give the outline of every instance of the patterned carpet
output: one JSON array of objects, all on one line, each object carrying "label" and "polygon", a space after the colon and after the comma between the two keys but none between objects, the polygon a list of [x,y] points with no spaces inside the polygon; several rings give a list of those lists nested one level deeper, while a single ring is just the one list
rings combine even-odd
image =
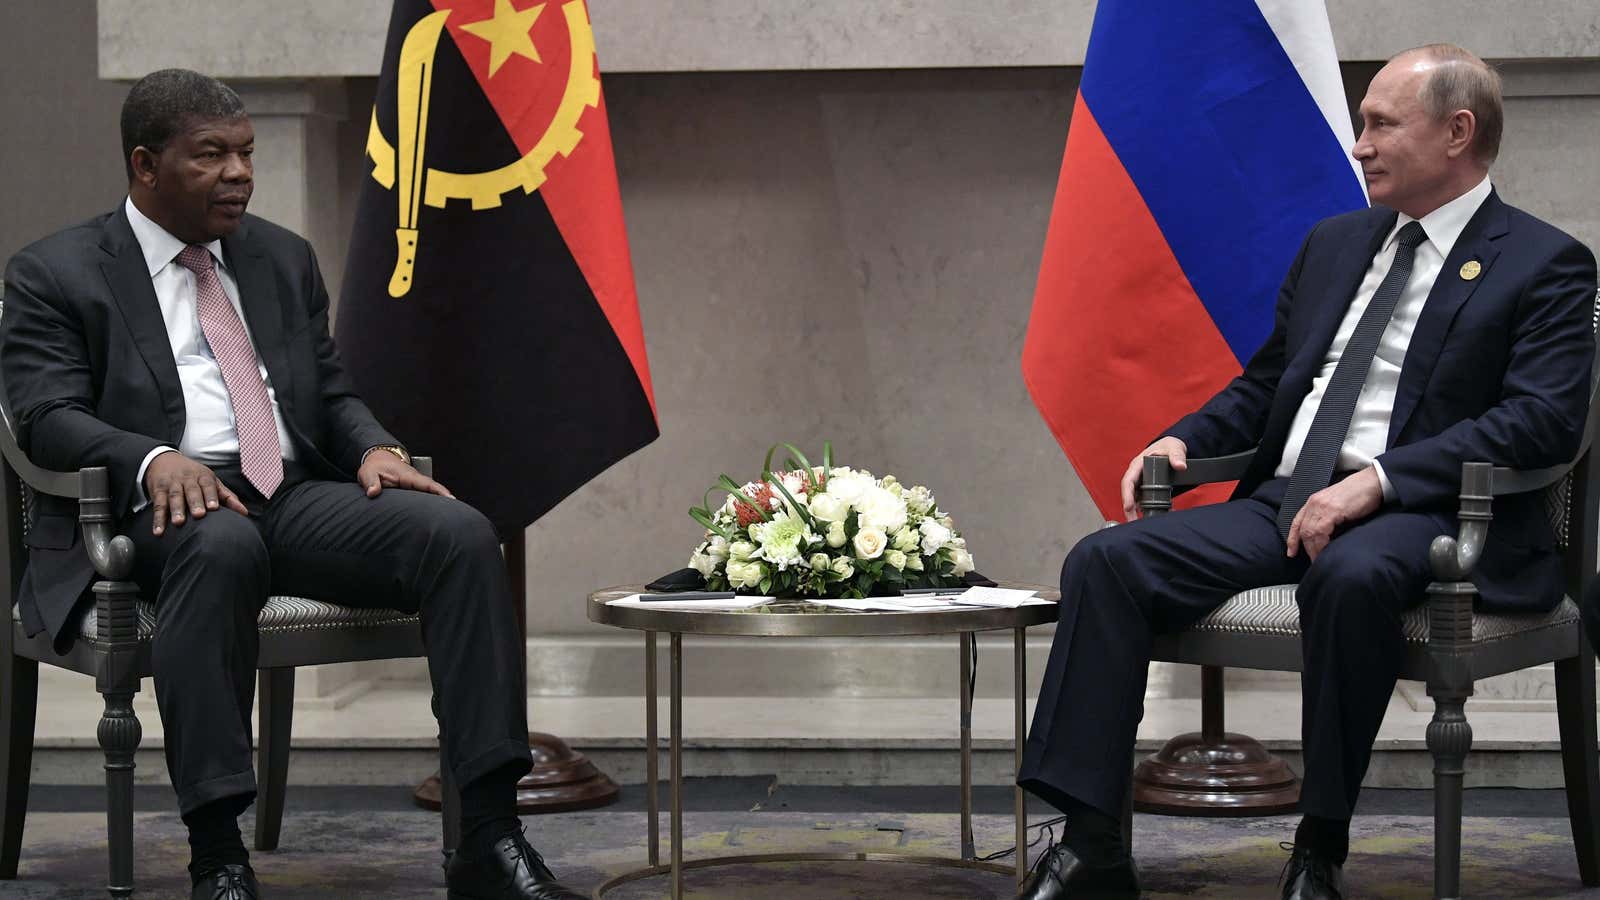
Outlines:
[{"label": "patterned carpet", "polygon": [[[291,797],[281,850],[253,856],[268,898],[439,897],[443,892],[435,817],[386,800],[377,808],[296,808]],[[782,804],[690,812],[686,816],[686,857],[747,853],[876,850],[943,856],[955,846],[956,817],[920,811],[897,815],[875,800],[866,813],[843,810],[851,793],[843,788],[833,803],[843,811],[784,809]],[[1270,898],[1287,856],[1277,843],[1292,835],[1293,818],[1242,820],[1177,819],[1148,816],[1136,820],[1136,849],[1149,897]],[[707,869],[689,872],[686,892],[694,898],[1010,898],[1010,880],[1002,875],[901,865],[785,863]],[[1565,818],[1528,814],[1467,820],[1464,895],[1497,898],[1600,896],[1581,887]],[[37,810],[30,815],[19,881],[0,884],[0,897],[33,899],[104,896],[104,814],[68,808]],[[645,815],[628,807],[525,819],[530,838],[564,879],[584,890],[644,862]],[[1431,875],[1431,820],[1424,816],[1383,814],[1358,817],[1347,876],[1351,897],[1428,898]],[[136,875],[141,897],[187,896],[187,847],[178,817],[146,801],[137,815]],[[989,812],[975,820],[980,855],[1010,846],[1010,819]],[[627,885],[608,895],[620,899],[665,896],[663,878]]]}]

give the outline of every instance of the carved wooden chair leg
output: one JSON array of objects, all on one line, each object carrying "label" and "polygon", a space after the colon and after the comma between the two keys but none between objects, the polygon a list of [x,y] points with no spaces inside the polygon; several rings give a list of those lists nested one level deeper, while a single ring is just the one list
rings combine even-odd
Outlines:
[{"label": "carved wooden chair leg", "polygon": [[104,697],[104,710],[96,733],[105,757],[109,867],[108,893],[113,897],[129,897],[133,891],[133,789],[136,752],[142,739],[142,729],[131,702],[140,685],[135,659],[137,644],[137,587],[129,582],[101,582],[95,584],[98,620],[98,642],[106,648],[100,653],[97,689]]},{"label": "carved wooden chair leg", "polygon": [[1600,885],[1600,773],[1597,769],[1595,659],[1593,650],[1585,636],[1578,656],[1556,662],[1557,705],[1566,792],[1571,826],[1581,879],[1586,886]]},{"label": "carved wooden chair leg", "polygon": [[[8,671],[0,675],[0,879],[14,879],[17,875],[31,779],[31,761],[37,706],[38,663],[30,659],[11,655]],[[10,623],[4,623],[3,627],[10,628]]]},{"label": "carved wooden chair leg", "polygon": [[1436,898],[1460,897],[1460,868],[1464,764],[1472,739],[1472,730],[1464,714],[1465,701],[1472,691],[1438,685],[1430,678],[1428,692],[1435,702],[1434,715],[1427,728],[1427,745],[1434,758],[1434,827],[1435,831],[1434,894]]},{"label": "carved wooden chair leg", "polygon": [[292,728],[295,671],[293,667],[262,669],[259,675],[259,713],[257,763],[258,798],[255,831],[255,848],[261,852],[278,849],[285,800]]}]

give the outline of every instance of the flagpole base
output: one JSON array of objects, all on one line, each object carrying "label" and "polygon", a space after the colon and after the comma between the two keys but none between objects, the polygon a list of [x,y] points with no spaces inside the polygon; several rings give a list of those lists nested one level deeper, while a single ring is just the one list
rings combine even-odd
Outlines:
[{"label": "flagpole base", "polygon": [[[517,784],[517,806],[519,815],[533,815],[596,808],[612,804],[618,799],[619,789],[615,782],[596,767],[581,753],[574,750],[560,737],[544,733],[532,732],[527,736],[535,765]],[[441,810],[441,790],[438,774],[426,778],[414,791],[413,798],[416,806],[433,811]]]},{"label": "flagpole base", "polygon": [[1277,815],[1295,811],[1301,786],[1285,762],[1253,738],[1232,732],[1210,737],[1193,731],[1170,739],[1161,750],[1141,762],[1133,775],[1133,803],[1135,811],[1168,815],[1220,817]]}]

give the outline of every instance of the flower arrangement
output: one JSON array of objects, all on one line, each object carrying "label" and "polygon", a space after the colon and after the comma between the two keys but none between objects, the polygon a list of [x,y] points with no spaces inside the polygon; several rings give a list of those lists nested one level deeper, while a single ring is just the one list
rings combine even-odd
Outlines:
[{"label": "flower arrangement", "polygon": [[[778,443],[767,452],[760,480],[739,484],[724,473],[690,515],[706,529],[704,540],[694,551],[688,564],[703,575],[708,590],[731,590],[781,597],[859,598],[897,594],[901,589],[958,586],[974,565],[966,543],[926,486],[905,487],[892,475],[877,477],[864,470],[832,466],[832,444],[824,441],[822,465],[814,467],[794,444]],[[788,453],[785,469],[773,470],[774,455],[781,449]],[[727,493],[725,501],[714,509],[708,499],[718,489]]]}]

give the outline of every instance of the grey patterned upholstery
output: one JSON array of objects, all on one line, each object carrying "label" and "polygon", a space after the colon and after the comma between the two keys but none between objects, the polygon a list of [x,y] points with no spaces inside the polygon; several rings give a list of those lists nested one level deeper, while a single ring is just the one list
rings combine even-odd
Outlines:
[{"label": "grey patterned upholstery", "polygon": [[[1202,632],[1289,637],[1299,636],[1300,632],[1294,585],[1286,584],[1255,589],[1238,594],[1191,627],[1191,631]],[[1554,610],[1545,614],[1511,614],[1478,613],[1473,616],[1472,638],[1475,643],[1485,643],[1547,629],[1570,627],[1579,620],[1579,610],[1570,598],[1565,598]],[[1402,620],[1402,629],[1407,641],[1414,644],[1426,644],[1430,635],[1426,605],[1420,605],[1406,612]]]},{"label": "grey patterned upholstery", "polygon": [[[417,615],[389,609],[347,607],[299,597],[275,596],[269,598],[258,618],[258,629],[262,634],[317,630],[322,629],[410,625],[418,621]],[[149,641],[155,629],[155,608],[153,602],[141,601],[138,605],[138,641]],[[79,637],[92,643],[97,635],[97,610],[91,605],[79,628]],[[14,606],[13,617],[19,617]]]}]

